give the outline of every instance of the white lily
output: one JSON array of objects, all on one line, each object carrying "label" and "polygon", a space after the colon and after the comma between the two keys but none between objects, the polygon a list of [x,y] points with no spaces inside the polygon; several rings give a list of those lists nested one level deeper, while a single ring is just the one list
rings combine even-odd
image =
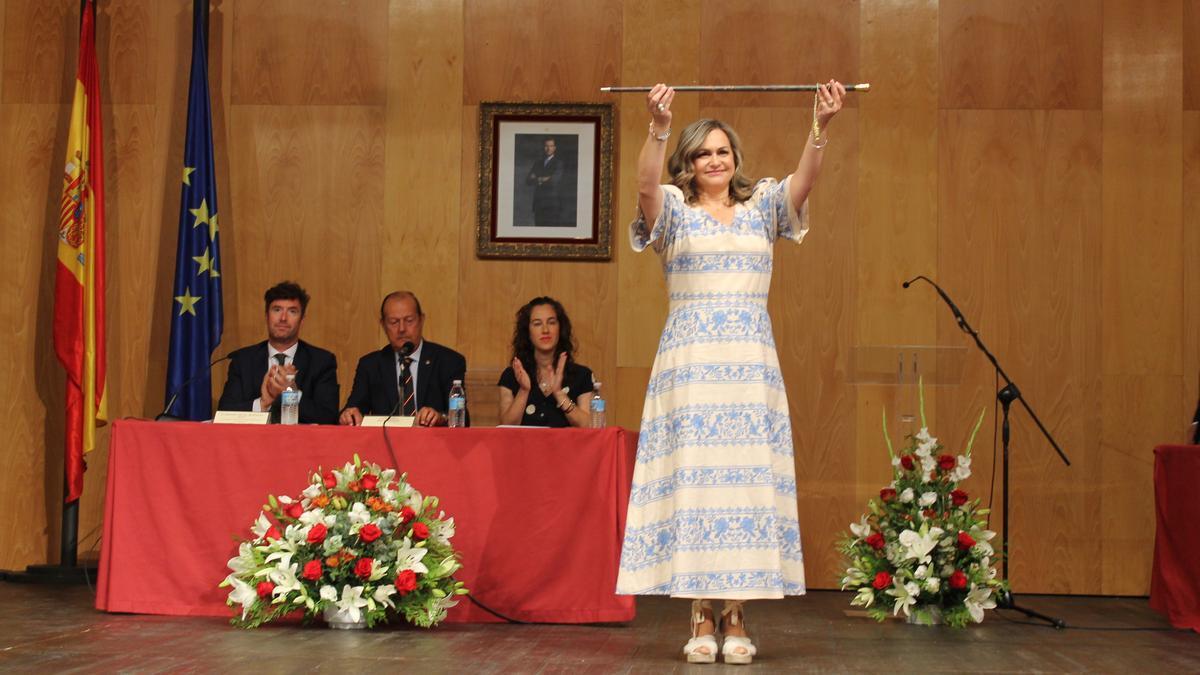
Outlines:
[{"label": "white lily", "polygon": [[302,584],[296,575],[297,567],[294,563],[288,566],[278,565],[268,573],[268,577],[275,585],[272,594],[278,598],[284,598],[293,591],[298,591],[302,590]]},{"label": "white lily", "polygon": [[368,606],[368,600],[362,597],[364,586],[358,586],[352,587],[348,585],[343,587],[341,598],[336,604],[339,610],[345,613],[348,619],[352,622],[358,622],[361,618],[361,608]]},{"label": "white lily", "polygon": [[396,572],[398,573],[403,571],[410,570],[416,573],[427,573],[428,569],[422,560],[428,552],[427,548],[416,548],[411,546],[411,542],[409,538],[405,537],[402,541],[396,543]]},{"label": "white lily", "polygon": [[929,569],[927,565],[922,564],[918,566],[914,572],[914,577],[917,579],[925,579],[929,574]]},{"label": "white lily", "polygon": [[918,502],[920,506],[925,507],[932,506],[937,500],[937,493],[930,491],[922,494]]},{"label": "white lily", "polygon": [[908,503],[913,501],[914,497],[914,491],[910,488],[905,488],[898,497],[899,501],[903,503]]},{"label": "white lily", "polygon": [[256,590],[248,584],[231,574],[225,579],[234,589],[228,594],[228,601],[232,603],[241,604],[243,608],[242,615],[242,619],[245,619],[249,611],[258,598]]},{"label": "white lily", "polygon": [[991,596],[991,590],[985,587],[976,587],[971,589],[963,602],[973,620],[977,623],[983,622],[984,614],[984,610],[988,609],[992,609],[996,607],[996,602]]},{"label": "white lily", "polygon": [[390,597],[397,592],[393,584],[387,584],[378,587],[373,594],[372,597],[376,602],[394,610],[395,606]]},{"label": "white lily", "polygon": [[856,597],[849,603],[853,606],[870,607],[874,604],[875,596],[873,589],[870,587],[861,587],[857,592]]},{"label": "white lily", "polygon": [[348,519],[352,525],[363,525],[371,521],[372,515],[367,506],[361,502],[355,502],[348,514]]},{"label": "white lily", "polygon": [[944,531],[937,527],[927,529],[927,524],[922,526],[921,531],[906,530],[900,533],[898,540],[905,549],[905,559],[911,558],[916,560],[920,563],[930,563],[932,559],[929,554],[937,544],[938,539]]},{"label": "white lily", "polygon": [[264,537],[269,529],[272,527],[271,521],[267,518],[266,514],[260,512],[258,519],[255,522],[251,529],[256,539],[260,539]]},{"label": "white lily", "polygon": [[320,588],[319,595],[322,600],[332,601],[336,601],[338,595],[335,587],[328,585],[324,585]]},{"label": "white lily", "polygon": [[378,581],[388,572],[389,568],[388,566],[382,565],[377,559],[372,561],[372,567],[371,572],[368,578],[369,581]]},{"label": "white lily", "polygon": [[937,461],[930,456],[921,458],[920,462],[922,470],[927,473],[932,473],[937,467]]},{"label": "white lily", "polygon": [[341,535],[333,535],[326,538],[323,543],[323,555],[330,556],[342,549],[344,543]]},{"label": "white lily", "polygon": [[936,438],[931,436],[927,427],[923,427],[914,435],[914,439],[921,444],[936,444],[937,440]]},{"label": "white lily", "polygon": [[227,564],[230,569],[236,574],[240,574],[248,572],[257,567],[253,554],[252,545],[248,542],[243,542],[239,545],[238,556],[230,559]]},{"label": "white lily", "polygon": [[957,458],[957,465],[952,474],[952,479],[958,482],[965,480],[971,476],[971,460],[970,456],[964,455],[959,455]]},{"label": "white lily", "polygon": [[316,508],[305,512],[297,519],[300,523],[309,527],[325,520],[325,514],[322,508]]},{"label": "white lily", "polygon": [[316,484],[310,484],[302,493],[303,497],[310,500],[321,494],[324,485]]},{"label": "white lily", "polygon": [[864,514],[858,523],[851,523],[849,527],[851,532],[854,534],[857,539],[863,539],[871,533],[871,529],[868,523],[867,516]]},{"label": "white lily", "polygon": [[929,578],[924,580],[923,584],[926,590],[935,595],[940,589],[940,579],[934,575]]},{"label": "white lily", "polygon": [[283,505],[290,505],[294,500],[290,496],[284,495],[280,495],[276,498],[278,502]]},{"label": "white lily", "polygon": [[898,615],[902,609],[907,617],[910,613],[909,608],[916,604],[920,589],[917,584],[913,582],[903,583],[898,578],[893,581],[893,587],[886,592],[896,598],[894,605],[893,615]]},{"label": "white lily", "polygon": [[846,575],[843,577],[841,589],[844,590],[849,586],[855,585],[856,586],[866,583],[867,579],[865,572],[857,568],[852,567],[846,569]]},{"label": "white lily", "polygon": [[445,546],[449,545],[449,541],[455,532],[455,524],[453,518],[445,518],[444,512],[439,512],[439,518],[429,525],[430,533],[429,539],[438,544]]}]

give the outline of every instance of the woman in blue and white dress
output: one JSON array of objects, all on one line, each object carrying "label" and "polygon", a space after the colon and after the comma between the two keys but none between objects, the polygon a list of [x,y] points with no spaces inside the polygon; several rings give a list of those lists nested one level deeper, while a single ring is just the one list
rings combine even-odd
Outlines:
[{"label": "woman in blue and white dress", "polygon": [[[767,178],[754,183],[743,174],[740,142],[732,129],[718,120],[702,119],[685,128],[667,166],[673,183],[659,186],[672,118],[673,88],[657,84],[646,98],[652,121],[638,160],[639,216],[631,225],[631,244],[637,252],[651,246],[661,257],[669,293],[669,313],[661,337],[646,396],[617,588],[618,593],[667,595],[692,599],[691,638],[683,650],[689,662],[713,663],[719,650],[727,663],[750,663],[756,651],[744,628],[742,602],[805,593],[791,431],[787,400],[767,309],[774,242],[781,237],[799,243],[808,229],[806,200],[821,168],[825,127],[842,106],[845,88],[834,80],[820,87],[814,102],[814,124],[795,171],[781,182]],[[718,625],[710,604],[714,598],[726,601]],[[718,626],[725,640],[720,650],[715,639]]]}]

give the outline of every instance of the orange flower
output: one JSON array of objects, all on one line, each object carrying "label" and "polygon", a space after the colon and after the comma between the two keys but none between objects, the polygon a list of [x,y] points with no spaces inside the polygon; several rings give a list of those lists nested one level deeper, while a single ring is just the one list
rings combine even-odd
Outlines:
[{"label": "orange flower", "polygon": [[319,508],[323,508],[328,505],[330,500],[328,496],[322,494],[315,497],[310,501],[315,506]]},{"label": "orange flower", "polygon": [[348,489],[352,492],[356,492],[360,491],[360,485],[359,481],[355,480],[356,481],[351,481],[348,485]]},{"label": "orange flower", "polygon": [[325,559],[325,565],[332,568],[337,567],[340,563],[340,557],[336,554]]}]

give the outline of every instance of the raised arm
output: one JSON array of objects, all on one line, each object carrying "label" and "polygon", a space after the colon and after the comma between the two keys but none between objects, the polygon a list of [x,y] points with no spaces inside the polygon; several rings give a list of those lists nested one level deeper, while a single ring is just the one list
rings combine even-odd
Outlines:
[{"label": "raised arm", "polygon": [[646,140],[639,154],[637,175],[639,202],[639,207],[649,228],[657,220],[662,210],[663,200],[660,183],[667,146],[666,136],[670,133],[672,116],[670,106],[675,93],[673,89],[661,83],[655,85],[647,95],[646,104],[651,117],[651,122]]},{"label": "raised arm", "polygon": [[844,86],[835,80],[830,80],[827,84],[821,85],[816,95],[816,103],[814,107],[814,124],[816,128],[809,135],[797,167],[789,183],[789,198],[794,209],[799,211],[816,181],[821,169],[823,157],[823,149],[828,141],[824,131],[831,120],[842,107],[845,90]]}]

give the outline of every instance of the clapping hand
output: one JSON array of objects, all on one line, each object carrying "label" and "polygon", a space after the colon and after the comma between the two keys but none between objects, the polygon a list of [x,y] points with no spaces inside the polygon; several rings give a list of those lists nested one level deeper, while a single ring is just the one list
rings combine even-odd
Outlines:
[{"label": "clapping hand", "polygon": [[531,380],[528,372],[524,369],[523,365],[519,359],[514,357],[512,364],[514,375],[519,387],[520,391],[528,392],[531,388]]}]

